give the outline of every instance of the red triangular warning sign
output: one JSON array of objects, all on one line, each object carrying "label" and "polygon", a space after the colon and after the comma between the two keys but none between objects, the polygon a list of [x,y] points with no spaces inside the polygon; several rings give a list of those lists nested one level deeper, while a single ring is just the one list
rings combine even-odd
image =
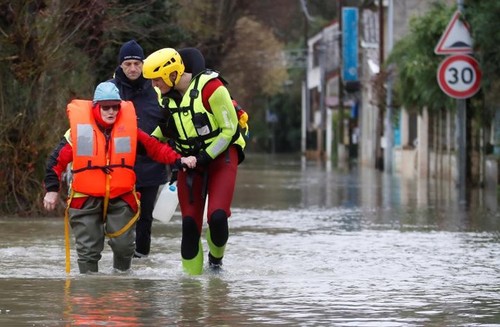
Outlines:
[{"label": "red triangular warning sign", "polygon": [[473,52],[473,47],[469,26],[460,19],[461,13],[460,11],[456,11],[448,24],[446,29],[435,48],[434,51],[437,54],[465,54]]}]

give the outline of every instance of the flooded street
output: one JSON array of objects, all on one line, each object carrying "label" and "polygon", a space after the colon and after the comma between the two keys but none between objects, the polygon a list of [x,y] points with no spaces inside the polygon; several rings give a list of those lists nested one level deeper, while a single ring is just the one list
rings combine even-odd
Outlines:
[{"label": "flooded street", "polygon": [[249,155],[240,169],[230,225],[230,234],[223,269],[219,274],[207,270],[202,276],[189,277],[182,272],[180,260],[180,241],[181,223],[178,213],[167,225],[156,222],[153,226],[152,254],[147,259],[134,259],[132,272],[113,273],[111,249],[106,245],[100,265],[100,274],[80,275],[76,266],[76,255],[73,244],[71,250],[71,274],[65,274],[64,218],[0,218],[0,326],[375,326],[500,326],[500,218],[497,194],[478,191],[472,194],[470,205],[459,204],[454,186],[403,180],[369,169],[328,169],[314,162],[303,162],[299,158]]}]

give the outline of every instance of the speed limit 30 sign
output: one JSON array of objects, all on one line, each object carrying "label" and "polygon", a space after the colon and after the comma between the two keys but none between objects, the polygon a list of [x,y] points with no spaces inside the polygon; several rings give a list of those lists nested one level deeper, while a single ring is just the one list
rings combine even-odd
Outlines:
[{"label": "speed limit 30 sign", "polygon": [[458,99],[463,99],[471,97],[478,92],[480,88],[481,78],[482,74],[478,63],[475,58],[467,55],[463,55],[459,54],[448,57],[442,61],[438,69],[437,79],[440,87],[444,93],[451,97]]}]

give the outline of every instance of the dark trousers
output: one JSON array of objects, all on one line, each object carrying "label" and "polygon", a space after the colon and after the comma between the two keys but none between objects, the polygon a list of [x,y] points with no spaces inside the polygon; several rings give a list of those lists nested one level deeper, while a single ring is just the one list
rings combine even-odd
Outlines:
[{"label": "dark trousers", "polygon": [[[98,272],[98,262],[101,258],[101,254],[104,248],[105,238],[105,234],[111,234],[120,230],[133,218],[135,214],[127,203],[119,198],[111,199],[108,205],[107,216],[103,220],[103,198],[90,197],[80,209],[70,208],[69,213],[70,224],[74,233],[76,250],[78,255],[78,265],[81,273],[94,272]],[[134,226],[131,227],[122,234],[116,237],[111,237],[108,242],[113,252],[113,268],[124,271],[129,269],[134,251]]]},{"label": "dark trousers", "polygon": [[140,187],[136,190],[141,194],[141,214],[139,219],[136,225],[136,252],[137,252],[143,255],[149,255],[150,251],[151,239],[151,232],[153,219],[152,214],[153,210],[159,187],[160,186],[151,186],[147,187]]}]

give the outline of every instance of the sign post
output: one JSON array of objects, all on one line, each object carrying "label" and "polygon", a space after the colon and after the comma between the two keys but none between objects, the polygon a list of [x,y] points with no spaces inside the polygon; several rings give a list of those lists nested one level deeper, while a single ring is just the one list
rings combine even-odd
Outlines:
[{"label": "sign post", "polygon": [[458,152],[457,150],[458,176],[457,184],[459,191],[459,200],[464,203],[466,199],[465,192],[467,167],[466,144],[466,111],[467,107],[465,99],[471,97],[479,90],[481,78],[481,73],[478,63],[474,58],[467,55],[473,52],[472,40],[468,24],[461,17],[463,10],[463,0],[457,0],[458,9],[453,16],[435,48],[434,52],[439,55],[453,55],[444,60],[439,66],[437,80],[442,90],[449,96],[457,99],[457,113],[456,117],[457,139]]}]

